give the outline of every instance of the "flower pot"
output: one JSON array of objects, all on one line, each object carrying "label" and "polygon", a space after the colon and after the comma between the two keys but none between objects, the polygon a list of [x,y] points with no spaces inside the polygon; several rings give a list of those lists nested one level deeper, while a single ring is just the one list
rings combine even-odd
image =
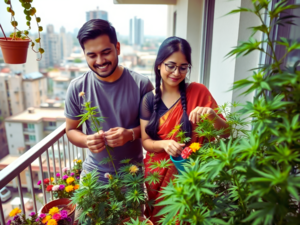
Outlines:
[{"label": "flower pot", "polygon": [[188,160],[181,157],[183,156],[180,156],[176,157],[170,156],[170,158],[174,164],[176,168],[177,169],[179,174],[181,174],[181,171],[184,171],[184,168],[183,163],[184,163]]},{"label": "flower pot", "polygon": [[[132,218],[127,218],[123,220],[121,224],[122,225],[127,225],[125,223],[130,221],[131,219]],[[148,220],[146,218],[142,217],[138,217],[139,219],[139,221],[143,221]],[[153,224],[149,219],[147,222],[148,225],[153,225]]]},{"label": "flower pot", "polygon": [[22,40],[12,40],[11,38],[7,38],[7,40],[4,38],[0,38],[0,45],[5,63],[10,64],[21,64],[26,63],[28,49],[29,43],[32,41],[28,39]]},{"label": "flower pot", "polygon": [[74,221],[75,213],[75,211],[76,205],[70,205],[71,200],[66,198],[62,198],[64,199],[60,199],[54,200],[44,205],[41,209],[41,213],[48,213],[50,209],[54,207],[58,207],[60,209],[66,210],[68,213],[68,215],[71,219],[70,223],[68,224],[72,225]]}]

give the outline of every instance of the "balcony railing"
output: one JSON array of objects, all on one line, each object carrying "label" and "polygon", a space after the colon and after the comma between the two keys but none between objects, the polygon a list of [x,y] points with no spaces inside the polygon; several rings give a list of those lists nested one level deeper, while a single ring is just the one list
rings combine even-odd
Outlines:
[{"label": "balcony railing", "polygon": [[[0,172],[0,189],[1,189],[11,182],[13,179],[17,179],[17,184],[20,200],[22,212],[26,213],[22,189],[22,185],[20,176],[21,172],[25,170],[29,171],[29,179],[30,181],[28,185],[30,189],[35,213],[38,212],[33,180],[33,169],[39,171],[40,176],[41,180],[44,180],[44,172],[48,173],[48,178],[52,177],[51,176],[51,172],[55,174],[59,171],[62,175],[62,166],[72,168],[73,161],[75,158],[85,160],[85,150],[81,148],[81,155],[78,148],[70,143],[66,136],[65,131],[65,122],[41,141],[18,158],[6,167]],[[0,197],[0,225],[5,224],[5,217],[3,209],[3,204]],[[63,161],[61,158],[61,154],[58,154],[59,160],[55,159],[54,149],[54,145],[58,147],[58,152],[63,154]],[[46,193],[44,188],[42,184],[43,199],[43,203],[46,204],[47,202]],[[36,168],[37,166],[31,164],[38,159],[39,168]],[[46,155],[46,164],[42,162],[42,155]],[[52,154],[52,160],[49,156],[49,147]],[[52,166],[50,166],[50,159],[52,163]],[[56,182],[56,176],[53,176],[55,180]]]}]

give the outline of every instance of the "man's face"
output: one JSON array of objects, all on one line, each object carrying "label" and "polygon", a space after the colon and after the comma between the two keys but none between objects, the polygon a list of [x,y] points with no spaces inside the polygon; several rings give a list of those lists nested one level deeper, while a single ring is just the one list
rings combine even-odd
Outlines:
[{"label": "man's face", "polygon": [[108,35],[101,35],[94,39],[87,40],[84,44],[84,49],[85,57],[89,67],[93,71],[99,76],[102,78],[104,78],[108,77],[114,72],[118,65],[118,56],[120,53],[120,46],[119,42],[115,45],[111,43]]}]

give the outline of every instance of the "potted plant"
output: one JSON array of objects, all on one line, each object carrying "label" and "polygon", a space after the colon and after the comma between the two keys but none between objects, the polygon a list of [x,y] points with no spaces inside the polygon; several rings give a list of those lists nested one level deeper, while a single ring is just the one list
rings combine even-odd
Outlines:
[{"label": "potted plant", "polygon": [[[20,0],[21,5],[24,9],[24,13],[26,17],[26,23],[29,29],[22,31],[18,29],[18,23],[15,19],[15,12],[12,7],[11,0],[3,0],[8,5],[7,10],[11,15],[11,25],[13,26],[14,32],[9,36],[11,37],[6,37],[1,25],[0,26],[4,36],[4,38],[0,38],[0,45],[3,55],[5,62],[9,64],[21,64],[26,62],[28,47],[30,42],[32,42],[31,45],[32,49],[35,53],[39,53],[40,57],[36,60],[41,60],[44,50],[41,46],[41,40],[40,33],[43,29],[43,27],[39,25],[41,18],[36,16],[36,9],[32,5],[33,0]],[[33,42],[29,37],[29,31],[31,28],[31,22],[37,23],[38,29],[38,38]],[[38,45],[38,50],[34,49],[35,45]]]},{"label": "potted plant", "polygon": [[149,220],[142,217],[140,217],[135,219],[131,218],[130,218],[123,220],[123,224],[121,225],[153,225],[153,223]]},{"label": "potted plant", "polygon": [[[272,40],[270,33],[277,25],[292,24],[292,20],[295,16],[286,14],[286,10],[298,8],[299,5],[288,4],[286,0],[280,0],[271,8],[272,1],[264,0],[260,1],[252,1],[253,8],[239,8],[230,13],[246,12],[255,14],[262,22],[261,26],[252,27],[254,33],[261,32],[265,34],[263,40],[259,41],[252,39],[242,43],[229,52],[229,56],[238,55],[246,55],[252,51],[260,51],[270,56],[272,63],[268,65],[262,65],[258,68],[253,69],[253,77],[234,82],[233,89],[243,89],[246,95],[256,90],[256,95],[252,102],[248,102],[243,106],[241,112],[248,118],[252,118],[250,123],[252,130],[247,133],[239,131],[239,126],[244,124],[240,115],[232,114],[226,117],[232,126],[231,134],[228,139],[218,139],[202,146],[185,166],[185,170],[166,188],[162,192],[163,201],[159,204],[166,206],[159,214],[164,216],[162,223],[167,224],[173,221],[187,222],[191,224],[299,224],[300,218],[299,198],[300,184],[299,170],[300,162],[300,121],[300,97],[300,72],[298,68],[299,61],[285,67],[283,63],[287,55],[299,48],[300,44],[296,41],[283,38],[279,41]],[[275,45],[285,47],[285,54],[279,59],[274,50]],[[265,24],[263,17],[268,16],[270,23]],[[262,43],[268,45],[271,50],[267,51]],[[207,134],[205,128],[202,127],[202,134]]]}]

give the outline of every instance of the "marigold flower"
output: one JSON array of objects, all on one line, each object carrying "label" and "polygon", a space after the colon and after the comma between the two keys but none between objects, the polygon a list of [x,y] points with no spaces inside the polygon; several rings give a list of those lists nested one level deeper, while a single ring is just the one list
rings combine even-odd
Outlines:
[{"label": "marigold flower", "polygon": [[53,177],[50,178],[51,180],[52,183],[54,180],[54,178]]},{"label": "marigold flower", "polygon": [[75,190],[79,189],[80,185],[76,184],[75,186],[74,184],[74,190]]},{"label": "marigold flower", "polygon": [[40,179],[37,183],[37,185],[40,185],[41,184],[41,180]]},{"label": "marigold flower", "polygon": [[47,178],[45,179],[44,180],[44,184],[47,184],[51,181]]},{"label": "marigold flower", "polygon": [[74,187],[71,185],[67,185],[69,186],[65,187],[65,191],[68,192],[70,192],[74,190]]},{"label": "marigold flower", "polygon": [[48,192],[52,191],[53,185],[48,185],[46,189],[47,193]]},{"label": "marigold flower", "polygon": [[129,169],[130,173],[135,174],[139,169],[136,165],[132,165]]},{"label": "marigold flower", "polygon": [[201,147],[201,145],[199,143],[195,142],[193,143],[188,147],[194,152],[198,151]]},{"label": "marigold flower", "polygon": [[50,217],[52,216],[48,215],[47,216],[43,218],[42,223],[45,224],[52,218]]},{"label": "marigold flower", "polygon": [[74,159],[73,162],[77,162],[77,159]]},{"label": "marigold flower", "polygon": [[54,219],[50,219],[47,224],[48,225],[57,225],[57,221]]},{"label": "marigold flower", "polygon": [[59,208],[57,207],[53,207],[49,210],[49,214],[53,216],[54,214],[59,213]]},{"label": "marigold flower", "polygon": [[85,91],[84,93],[83,91],[79,93],[79,97],[83,97],[85,95]]},{"label": "marigold flower", "polygon": [[22,210],[17,207],[13,209],[9,214],[10,217],[13,217],[22,212]]},{"label": "marigold flower", "polygon": [[75,179],[72,177],[68,177],[66,181],[69,185],[70,184],[73,183]]},{"label": "marigold flower", "polygon": [[104,176],[105,178],[112,179],[113,178],[111,174],[107,173],[105,173]]},{"label": "marigold flower", "polygon": [[82,161],[83,160],[78,160],[77,163],[81,163]]},{"label": "marigold flower", "polygon": [[190,154],[191,156],[192,150],[188,147],[184,148],[184,149],[181,154],[182,158],[187,159],[185,158],[189,158]]}]

